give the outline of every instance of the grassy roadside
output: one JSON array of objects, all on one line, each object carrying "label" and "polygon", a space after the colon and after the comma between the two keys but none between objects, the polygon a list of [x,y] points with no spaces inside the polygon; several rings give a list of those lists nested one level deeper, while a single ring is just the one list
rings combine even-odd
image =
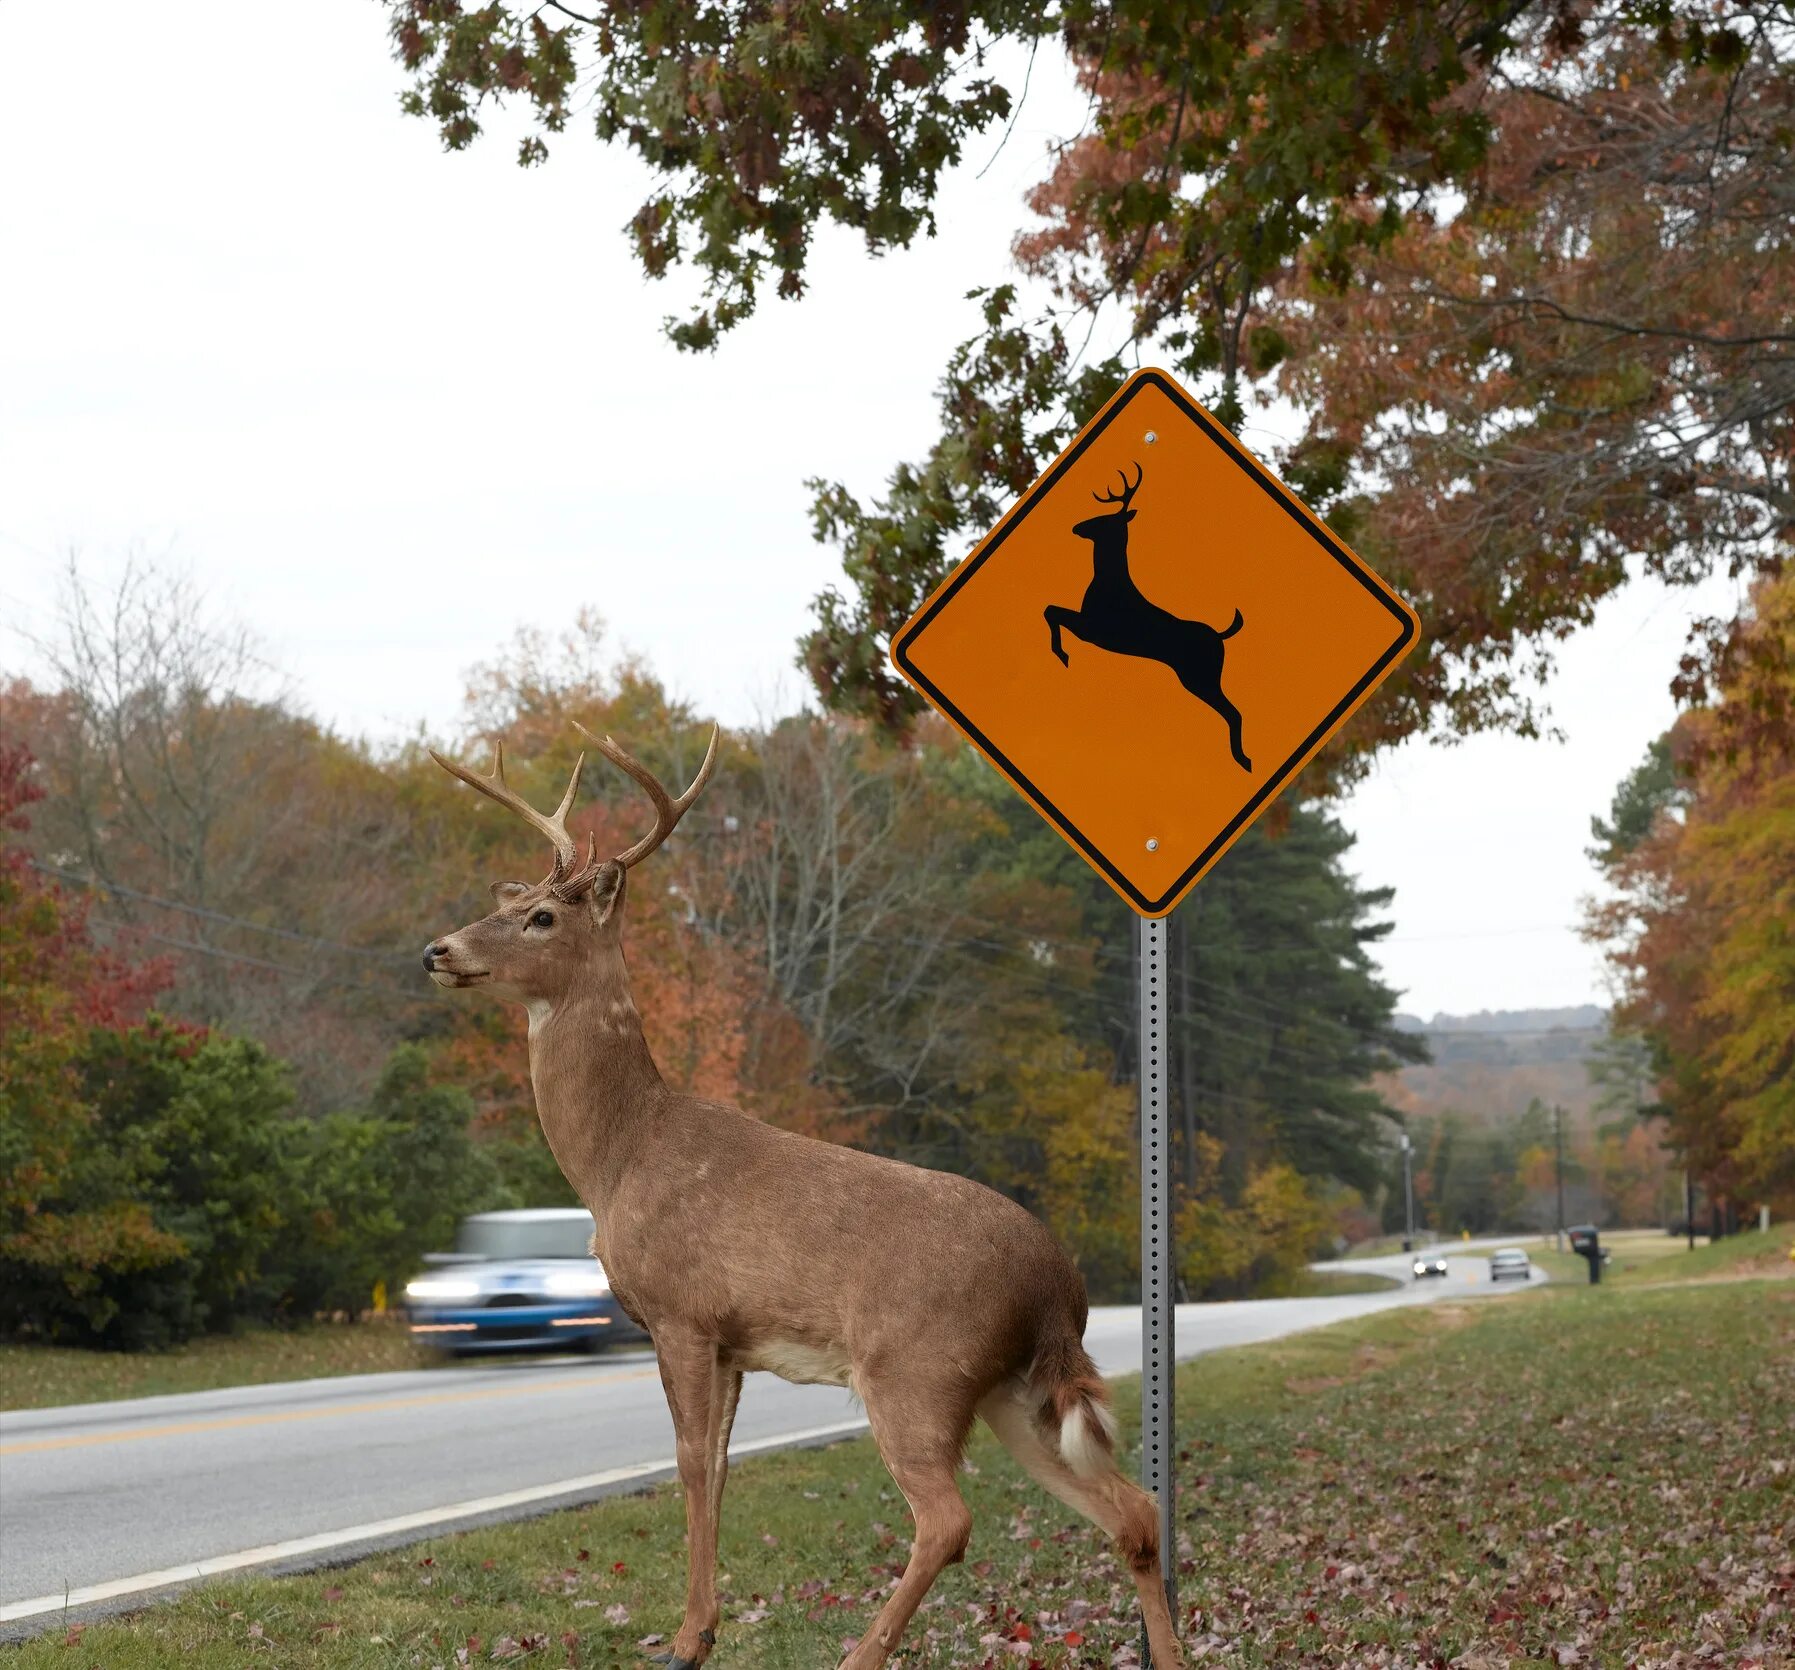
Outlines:
[{"label": "grassy roadside", "polygon": [[[1752,1231],[1689,1249],[1685,1240],[1653,1232],[1622,1232],[1602,1238],[1611,1255],[1602,1276],[1603,1284],[1634,1287],[1757,1276],[1772,1277],[1795,1273],[1790,1254],[1795,1245],[1795,1225],[1782,1225],[1763,1233]],[[1541,1246],[1525,1242],[1530,1258],[1556,1280],[1587,1283],[1587,1263],[1576,1254],[1555,1252],[1548,1236]]]},{"label": "grassy roadside", "polygon": [[[1647,1289],[1552,1290],[1493,1303],[1446,1301],[1207,1358],[1181,1370],[1180,1542],[1184,1631],[1194,1657],[1237,1665],[1506,1665],[1773,1666],[1795,1656],[1795,1281]],[[50,1634],[0,1657],[4,1670],[210,1670],[262,1664],[287,1670],[447,1670],[494,1661],[584,1667],[637,1663],[676,1623],[683,1565],[683,1512],[675,1487],[524,1523],[444,1538],[329,1573],[216,1583],[124,1622]],[[722,1569],[728,1598],[716,1663],[746,1670],[795,1670],[834,1663],[902,1567],[908,1515],[867,1442],[757,1459],[737,1468],[725,1510]],[[977,1438],[963,1484],[976,1521],[968,1563],[947,1573],[912,1633],[906,1666],[1114,1666],[1133,1662],[1131,1590],[1098,1537],[1024,1482],[991,1440]]]},{"label": "grassy roadside", "polygon": [[18,1344],[0,1345],[0,1409],[21,1409],[215,1389],[219,1387],[425,1367],[433,1360],[416,1349],[401,1324],[391,1320],[337,1325],[321,1324],[294,1330],[258,1329],[227,1337],[202,1337],[175,1351],[160,1353],[115,1353]]},{"label": "grassy roadside", "polygon": [[1752,1231],[1689,1249],[1684,1240],[1665,1236],[1633,1244],[1625,1237],[1614,1240],[1614,1257],[1603,1276],[1625,1285],[1646,1285],[1688,1280],[1729,1279],[1744,1275],[1774,1276],[1795,1272],[1791,1252],[1795,1247],[1795,1225],[1781,1225],[1764,1232]]}]

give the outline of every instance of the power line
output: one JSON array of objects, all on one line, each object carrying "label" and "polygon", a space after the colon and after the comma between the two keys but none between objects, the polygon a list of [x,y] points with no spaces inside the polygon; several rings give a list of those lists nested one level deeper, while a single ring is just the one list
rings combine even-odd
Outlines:
[{"label": "power line", "polygon": [[180,950],[309,981],[314,984],[373,994],[415,1003],[431,1002],[428,997],[393,986],[384,986],[317,975],[312,971],[254,956],[162,934],[135,924],[97,915],[91,920],[123,933],[132,934]]},{"label": "power line", "polygon": [[26,861],[36,871],[80,886],[202,919],[242,928],[290,941],[338,951],[394,967],[408,965],[412,959],[400,953],[374,951],[342,942],[257,922],[207,908],[167,899],[116,883],[47,865],[35,859]]},{"label": "power line", "polygon": [[[994,931],[1015,934],[1030,945],[1075,951],[1110,963],[1125,971],[1132,966],[1131,953],[1098,940],[1085,942],[1061,939],[991,919],[969,916],[963,919]],[[1499,1029],[1453,1029],[1422,1026],[1418,1034],[1438,1038],[1469,1038],[1573,1035],[1601,1029],[1555,1027]],[[1244,943],[1238,949],[1247,954],[1310,952],[1322,955],[1339,955],[1327,946],[1312,942],[1275,945]],[[1207,982],[1215,989],[1232,995],[1241,1001],[1264,1002],[1212,980]],[[1013,948],[986,941],[995,949],[1008,950]]]},{"label": "power line", "polygon": [[[1323,1044],[1300,1045],[1286,1037],[1272,1040],[1271,1059],[1264,1064],[1264,1071],[1303,1072],[1307,1063],[1307,1076],[1319,1079],[1324,1070],[1338,1071],[1347,1064]],[[887,934],[881,942],[926,946],[979,945],[1011,956],[1027,954],[1024,949],[972,936],[947,936],[937,939]],[[1064,996],[1068,982],[1055,980],[1046,964],[1006,970],[1003,978],[1057,996]],[[1134,1023],[1134,1007],[1104,1000],[1094,990],[1077,994],[1086,1010],[1128,1027]],[[1321,1020],[1366,1050],[1381,1048],[1377,1040],[1353,1032],[1346,1024],[1301,1009],[1288,1009],[1276,1013],[1297,1020]],[[1272,1023],[1262,1016],[1211,1004],[1204,1011],[1207,1016],[1231,1017],[1264,1034]],[[1206,1089],[1205,1096],[1257,1107],[1267,1105],[1265,1100],[1250,1102]]]},{"label": "power line", "polygon": [[[370,960],[390,968],[409,966],[410,959],[395,953],[383,953],[181,902],[29,859],[32,868],[55,879],[201,919]],[[1378,1040],[1318,1011],[1276,1004],[1180,968],[1175,972],[1180,981],[1205,987],[1232,1002],[1205,1001],[1201,1007],[1208,1016],[1236,1019],[1258,1029],[1285,1022],[1324,1027],[1359,1049],[1377,1049]],[[394,987],[326,978],[290,965],[162,934],[110,919],[100,919],[113,928],[136,932],[172,948],[312,982],[423,1003],[430,1000]],[[1122,954],[1101,942],[1083,943],[1054,938],[985,918],[965,918],[984,927],[1016,935],[1020,943],[1010,944],[976,935],[948,935],[937,941],[888,935],[906,944],[981,947],[1009,956],[1026,956],[1037,947],[1057,948],[1098,958],[1119,959]],[[1032,966],[1005,970],[1005,978],[1059,997],[1070,982],[1052,977],[1050,966],[1036,960]],[[1286,1039],[1273,1042],[1273,1054],[1300,1065],[1337,1067],[1344,1064],[1323,1046],[1302,1047]],[[1086,1005],[1105,1017],[1126,1026],[1133,1018],[1132,1007],[1103,1001],[1086,992]],[[1433,1037],[1519,1036],[1525,1033],[1435,1032],[1422,1034]],[[1258,1105],[1211,1090],[1208,1097]],[[1539,1029],[1532,1035],[1548,1035],[1565,1029]]]}]

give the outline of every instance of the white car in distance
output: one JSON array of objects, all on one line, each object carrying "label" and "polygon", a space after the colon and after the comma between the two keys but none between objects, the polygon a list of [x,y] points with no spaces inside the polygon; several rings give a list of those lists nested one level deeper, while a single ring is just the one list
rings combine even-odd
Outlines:
[{"label": "white car in distance", "polygon": [[1524,1282],[1530,1281],[1532,1272],[1529,1257],[1524,1250],[1516,1248],[1504,1248],[1491,1253],[1489,1261],[1490,1281],[1497,1282],[1509,1277],[1517,1277]]}]

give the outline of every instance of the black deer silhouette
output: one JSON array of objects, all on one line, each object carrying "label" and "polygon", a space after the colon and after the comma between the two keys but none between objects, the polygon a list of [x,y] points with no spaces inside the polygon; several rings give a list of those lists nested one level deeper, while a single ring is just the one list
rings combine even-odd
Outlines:
[{"label": "black deer silhouette", "polygon": [[1065,628],[1087,643],[1114,653],[1160,661],[1170,668],[1188,692],[1211,707],[1228,725],[1231,755],[1241,768],[1251,772],[1251,763],[1241,744],[1242,715],[1221,691],[1225,641],[1243,628],[1243,616],[1237,607],[1231,625],[1220,631],[1204,623],[1177,617],[1146,599],[1129,574],[1127,554],[1128,526],[1136,514],[1129,506],[1142,481],[1144,473],[1138,463],[1133,485],[1121,471],[1122,493],[1092,494],[1096,502],[1119,507],[1076,524],[1072,532],[1093,545],[1093,577],[1078,611],[1052,604],[1043,612],[1050,629],[1052,651],[1065,666],[1070,664],[1060,636]]}]

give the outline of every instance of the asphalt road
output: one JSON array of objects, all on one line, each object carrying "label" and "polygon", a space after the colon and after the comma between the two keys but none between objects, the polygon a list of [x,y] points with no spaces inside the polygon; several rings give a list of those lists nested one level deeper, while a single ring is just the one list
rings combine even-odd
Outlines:
[{"label": "asphalt road", "polygon": [[[455,1527],[517,1516],[627,1488],[672,1472],[673,1436],[653,1359],[644,1351],[590,1360],[495,1362],[441,1369],[328,1379],[0,1414],[0,1636],[28,1633],[61,1619],[111,1609],[197,1577],[241,1568],[298,1569]],[[1399,1305],[1517,1291],[1520,1284],[1491,1285],[1484,1258],[1452,1247],[1450,1276],[1411,1283],[1406,1256],[1349,1266],[1402,1277],[1403,1286],[1373,1294],[1178,1307],[1178,1357],[1294,1333]],[[862,1429],[862,1413],[843,1389],[794,1385],[754,1373],[743,1390],[733,1454],[824,1440]],[[1085,1342],[1106,1374],[1136,1371],[1140,1363],[1139,1310],[1108,1306],[1092,1312]]]}]

